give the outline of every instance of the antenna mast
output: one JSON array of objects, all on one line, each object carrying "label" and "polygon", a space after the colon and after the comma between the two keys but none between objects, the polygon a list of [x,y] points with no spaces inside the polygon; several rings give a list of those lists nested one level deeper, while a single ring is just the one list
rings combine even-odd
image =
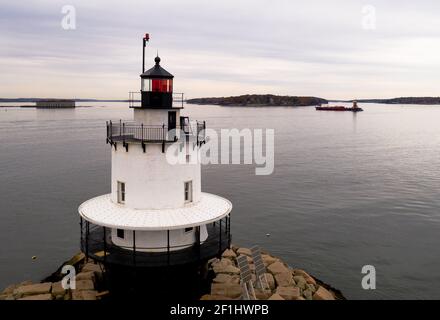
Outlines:
[{"label": "antenna mast", "polygon": [[142,65],[142,73],[146,72],[145,71],[145,52],[146,42],[149,41],[149,33],[146,33],[144,37],[143,38],[143,48]]}]

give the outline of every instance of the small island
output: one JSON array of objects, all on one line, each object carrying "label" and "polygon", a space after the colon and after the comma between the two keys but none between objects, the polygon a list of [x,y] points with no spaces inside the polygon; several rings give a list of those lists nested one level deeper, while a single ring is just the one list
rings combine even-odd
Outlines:
[{"label": "small island", "polygon": [[226,97],[197,98],[185,100],[189,104],[212,105],[229,106],[314,106],[328,103],[328,101],[321,98],[305,96],[280,96],[268,94],[262,95],[252,94],[254,95],[245,95]]},{"label": "small island", "polygon": [[[357,102],[362,103],[367,103],[388,104],[401,104],[424,105],[440,105],[440,97],[397,97],[399,98],[383,99],[358,99]],[[353,100],[345,101],[340,100],[338,101],[334,101],[337,102],[353,102]]]}]

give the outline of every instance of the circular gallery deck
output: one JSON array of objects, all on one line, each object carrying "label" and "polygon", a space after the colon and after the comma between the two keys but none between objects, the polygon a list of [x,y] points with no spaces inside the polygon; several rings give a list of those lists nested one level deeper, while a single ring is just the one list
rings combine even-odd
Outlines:
[{"label": "circular gallery deck", "polygon": [[179,229],[204,225],[221,219],[229,214],[232,209],[232,205],[230,201],[219,196],[207,193],[202,193],[199,202],[181,208],[153,210],[132,209],[112,202],[109,194],[104,195],[93,198],[81,204],[78,210],[82,218],[94,224],[111,228],[116,228],[132,230],[149,230],[151,231]]}]

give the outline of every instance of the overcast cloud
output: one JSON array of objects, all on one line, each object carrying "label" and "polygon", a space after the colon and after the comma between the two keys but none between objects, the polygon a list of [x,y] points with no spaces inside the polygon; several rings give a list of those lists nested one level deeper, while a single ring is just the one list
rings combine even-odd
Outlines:
[{"label": "overcast cloud", "polygon": [[[293,95],[312,95],[327,98],[362,98],[408,96],[439,96],[438,89],[440,62],[440,1],[360,1],[356,0],[336,1],[321,0],[297,1],[272,0],[198,1],[53,1],[6,1],[0,0],[0,97],[56,97],[127,98],[127,92],[139,90],[141,65],[142,35],[148,31],[152,37],[147,49],[147,67],[151,66],[157,49],[162,60],[162,66],[175,75],[175,91],[185,93],[187,97],[220,96],[253,93],[267,93]],[[61,26],[62,15],[61,10],[64,5],[73,5],[76,9],[76,30],[64,30]],[[365,30],[362,23],[365,15],[362,10],[365,5],[372,5],[376,10],[376,30]]]}]

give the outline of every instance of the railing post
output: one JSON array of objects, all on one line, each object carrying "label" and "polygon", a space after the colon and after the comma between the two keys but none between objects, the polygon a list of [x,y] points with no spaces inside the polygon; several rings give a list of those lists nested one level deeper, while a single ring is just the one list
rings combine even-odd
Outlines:
[{"label": "railing post", "polygon": [[220,219],[219,222],[219,229],[220,227],[219,232],[219,255],[221,254],[222,242],[222,219]]},{"label": "railing post", "polygon": [[144,131],[143,122],[141,125],[141,143],[144,154],[146,151],[146,146],[144,140]]},{"label": "railing post", "polygon": [[106,228],[107,227],[103,226],[103,237],[104,251],[103,249],[104,253],[104,265],[106,262],[107,250],[106,235]]},{"label": "railing post", "polygon": [[171,231],[167,230],[167,263],[169,267],[170,264],[170,232]]},{"label": "railing post", "polygon": [[122,123],[123,137],[123,146],[125,147],[126,151],[127,153],[128,151],[128,145],[125,140],[125,123]]},{"label": "railing post", "polygon": [[109,137],[111,145],[113,143],[112,136],[112,122],[110,119],[109,124]]},{"label": "railing post", "polygon": [[88,260],[88,250],[89,246],[88,244],[89,228],[89,223],[90,222],[86,221],[86,249],[85,247],[86,251],[86,256]]},{"label": "railing post", "polygon": [[162,151],[164,154],[165,150],[165,141],[166,137],[165,128],[165,124],[163,124],[162,129],[163,136],[162,139]]},{"label": "railing post", "polygon": [[201,255],[201,247],[200,230],[200,226],[197,226],[196,229],[196,245],[197,249],[196,247],[198,258],[199,262],[200,261]]},{"label": "railing post", "polygon": [[81,228],[80,232],[81,236],[80,237],[81,251],[84,252],[83,237],[83,220],[81,215],[80,218],[80,230]]},{"label": "railing post", "polygon": [[197,120],[196,122],[196,136],[197,146],[199,146],[199,124]]},{"label": "railing post", "polygon": [[227,234],[228,230],[228,216],[226,216],[225,219],[225,225],[226,223],[225,230],[225,234]]},{"label": "railing post", "polygon": [[133,265],[136,266],[136,234],[134,229],[133,232]]},{"label": "railing post", "polygon": [[228,245],[229,249],[231,245],[231,234],[230,230],[231,226],[231,220],[230,222],[231,217],[229,213],[228,218],[228,222],[229,220],[228,225]]}]

